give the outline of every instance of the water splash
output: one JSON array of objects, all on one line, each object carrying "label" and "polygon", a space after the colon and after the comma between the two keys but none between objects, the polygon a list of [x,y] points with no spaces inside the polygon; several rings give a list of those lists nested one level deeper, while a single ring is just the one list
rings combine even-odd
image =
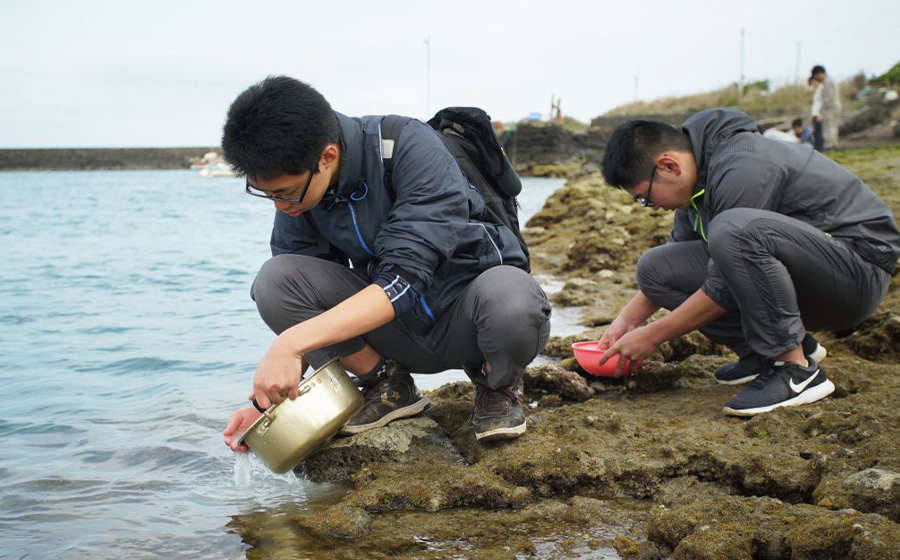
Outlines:
[{"label": "water splash", "polygon": [[250,486],[252,479],[252,471],[249,453],[247,452],[235,452],[234,479],[235,486],[242,487]]}]

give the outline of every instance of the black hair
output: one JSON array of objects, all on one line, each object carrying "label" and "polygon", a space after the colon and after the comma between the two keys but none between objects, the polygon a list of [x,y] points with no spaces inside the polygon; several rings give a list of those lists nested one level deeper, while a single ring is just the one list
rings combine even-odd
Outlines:
[{"label": "black hair", "polygon": [[803,126],[803,122],[802,119],[798,118],[792,121],[792,128],[799,127],[797,126],[801,127]]},{"label": "black hair", "polygon": [[824,66],[820,65],[816,65],[812,68],[811,73],[811,75],[814,76],[818,73],[826,73]]},{"label": "black hair", "polygon": [[602,173],[605,180],[609,185],[617,187],[632,187],[644,180],[649,180],[657,156],[669,150],[692,152],[691,140],[682,131],[664,123],[646,120],[632,120],[618,126],[607,143],[602,161]]},{"label": "black hair", "polygon": [[249,87],[236,98],[229,108],[221,142],[224,155],[236,173],[254,178],[272,179],[281,175],[299,175],[311,169],[317,170],[317,162],[326,145],[340,140],[340,129],[334,112],[325,98],[311,86],[288,76],[269,76],[264,80]]}]

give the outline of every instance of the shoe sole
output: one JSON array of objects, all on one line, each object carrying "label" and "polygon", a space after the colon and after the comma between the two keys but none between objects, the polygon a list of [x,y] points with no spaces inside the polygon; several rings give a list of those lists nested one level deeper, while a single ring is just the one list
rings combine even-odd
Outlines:
[{"label": "shoe sole", "polygon": [[431,403],[427,397],[422,397],[419,401],[405,407],[399,408],[385,415],[377,421],[366,424],[351,426],[344,426],[339,433],[341,435],[353,435],[384,426],[393,421],[401,418],[410,417],[420,414]]},{"label": "shoe sole", "polygon": [[752,416],[770,411],[782,407],[794,406],[813,403],[826,397],[835,391],[835,385],[827,379],[818,385],[803,392],[791,399],[772,405],[748,409],[735,409],[728,407],[723,407],[722,412],[727,415],[743,417]]},{"label": "shoe sole", "polygon": [[[807,357],[818,364],[827,356],[827,351],[825,347],[818,343],[816,349]],[[757,377],[757,374],[734,380],[721,380],[717,378],[715,379],[719,384],[728,385],[737,385],[746,383],[751,381]]]},{"label": "shoe sole", "polygon": [[476,440],[480,442],[514,439],[525,433],[527,421],[517,426],[496,429],[481,433],[476,432]]}]

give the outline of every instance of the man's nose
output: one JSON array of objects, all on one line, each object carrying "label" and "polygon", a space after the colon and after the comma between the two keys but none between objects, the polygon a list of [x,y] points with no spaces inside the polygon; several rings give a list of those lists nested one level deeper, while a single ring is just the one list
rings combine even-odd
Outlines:
[{"label": "man's nose", "polygon": [[283,211],[287,209],[291,204],[290,202],[282,201],[278,200],[274,200],[274,205],[277,211]]}]

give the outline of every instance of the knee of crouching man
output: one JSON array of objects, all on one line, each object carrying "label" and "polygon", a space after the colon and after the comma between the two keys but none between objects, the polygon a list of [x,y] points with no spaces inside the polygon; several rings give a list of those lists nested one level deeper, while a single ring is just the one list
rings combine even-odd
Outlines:
[{"label": "knee of crouching man", "polygon": [[748,248],[752,240],[747,227],[750,221],[756,217],[751,209],[738,208],[723,212],[710,222],[707,239],[710,255],[717,263],[721,259],[730,255],[736,255]]}]

